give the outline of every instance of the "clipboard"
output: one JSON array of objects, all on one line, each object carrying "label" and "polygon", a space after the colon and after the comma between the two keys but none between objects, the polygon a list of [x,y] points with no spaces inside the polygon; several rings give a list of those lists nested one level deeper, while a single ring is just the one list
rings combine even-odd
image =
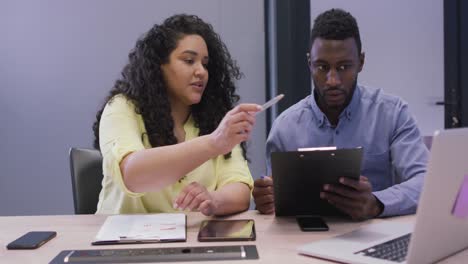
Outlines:
[{"label": "clipboard", "polygon": [[327,148],[311,149],[300,149],[303,151],[273,152],[271,155],[271,160],[273,183],[275,198],[275,212],[277,216],[294,216],[307,215],[330,216],[345,216],[342,212],[320,198],[320,192],[325,184],[339,184],[339,177],[347,177],[358,180],[360,175],[363,152],[362,147],[346,149]]},{"label": "clipboard", "polygon": [[186,215],[182,213],[161,213],[157,214],[146,214],[124,215],[116,215],[108,216],[91,244],[94,245],[108,245],[123,244],[146,243],[182,242],[186,240]]}]

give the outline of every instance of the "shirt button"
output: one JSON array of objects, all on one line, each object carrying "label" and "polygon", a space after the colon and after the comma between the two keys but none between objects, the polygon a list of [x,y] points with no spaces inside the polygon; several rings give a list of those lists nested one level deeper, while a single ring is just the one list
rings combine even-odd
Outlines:
[{"label": "shirt button", "polygon": [[339,132],[337,129],[335,132],[338,136]]}]

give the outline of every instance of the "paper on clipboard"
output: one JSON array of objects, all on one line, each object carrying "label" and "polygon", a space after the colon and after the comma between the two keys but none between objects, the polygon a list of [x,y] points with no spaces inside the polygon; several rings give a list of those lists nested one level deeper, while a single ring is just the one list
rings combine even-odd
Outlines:
[{"label": "paper on clipboard", "polygon": [[146,243],[163,242],[186,241],[186,218],[185,214],[179,213],[159,213],[161,214],[117,215],[108,216],[92,243],[94,245],[129,243]]}]

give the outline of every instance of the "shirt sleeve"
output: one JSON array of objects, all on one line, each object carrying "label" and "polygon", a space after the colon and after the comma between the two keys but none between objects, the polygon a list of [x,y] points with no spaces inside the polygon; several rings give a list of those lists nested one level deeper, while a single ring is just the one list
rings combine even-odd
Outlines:
[{"label": "shirt sleeve", "polygon": [[281,134],[281,130],[280,132],[281,125],[280,123],[281,117],[278,117],[274,122],[272,126],[271,130],[267,139],[266,146],[266,155],[267,175],[265,176],[270,176],[272,175],[271,164],[271,153],[274,152],[284,151],[285,147],[283,146],[282,141],[280,136]]},{"label": "shirt sleeve", "polygon": [[249,186],[249,190],[253,190],[253,179],[250,172],[247,161],[244,159],[240,145],[237,145],[232,151],[230,159],[225,159],[223,154],[217,157],[216,171],[218,182],[217,180],[216,189],[218,189],[226,185],[231,183],[240,182],[244,183]]},{"label": "shirt sleeve", "polygon": [[104,109],[103,113],[101,117],[99,131],[100,147],[103,158],[103,171],[105,176],[111,176],[114,182],[130,197],[140,197],[144,193],[135,193],[129,190],[124,183],[120,168],[120,163],[125,156],[132,152],[144,149],[142,138],[142,132],[138,122],[139,118],[135,111],[133,104],[122,96],[117,96],[108,102]]},{"label": "shirt sleeve", "polygon": [[395,174],[396,184],[386,189],[379,191],[373,193],[384,204],[384,210],[380,216],[389,216],[415,213],[420,195],[426,171],[429,153],[427,148],[424,144],[419,130],[415,121],[409,113],[407,103],[400,103],[396,106],[397,113],[395,116],[395,128],[391,140],[390,148],[392,164]]}]

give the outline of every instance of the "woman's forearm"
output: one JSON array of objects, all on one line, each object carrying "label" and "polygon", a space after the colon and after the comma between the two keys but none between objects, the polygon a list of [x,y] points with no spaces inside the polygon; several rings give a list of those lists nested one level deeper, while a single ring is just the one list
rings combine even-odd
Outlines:
[{"label": "woman's forearm", "polygon": [[216,204],[216,209],[213,215],[224,215],[236,213],[247,210],[250,204],[250,188],[245,183],[237,182],[228,184],[216,191],[211,192],[213,199]]},{"label": "woman's forearm", "polygon": [[208,160],[219,155],[209,136],[206,135],[178,144],[142,150],[131,153],[124,158],[120,164],[123,179],[126,186],[130,191],[137,192],[157,191],[175,182]]}]

